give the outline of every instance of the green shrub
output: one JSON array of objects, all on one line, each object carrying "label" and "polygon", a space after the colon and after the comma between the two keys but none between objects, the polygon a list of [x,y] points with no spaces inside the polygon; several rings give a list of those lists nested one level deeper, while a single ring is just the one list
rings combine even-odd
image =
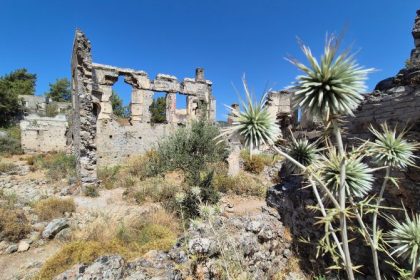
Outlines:
[{"label": "green shrub", "polygon": [[40,200],[35,203],[34,208],[35,212],[41,220],[50,220],[55,218],[62,217],[67,212],[75,212],[75,204],[72,198],[63,199],[59,198],[52,197],[50,198]]},{"label": "green shrub", "polygon": [[[207,204],[212,205],[218,203],[220,196],[219,192],[214,188],[213,183],[214,175],[214,171],[209,172],[201,181],[198,187],[189,188],[186,193],[184,199],[181,204],[182,209],[185,220],[193,219],[199,216],[200,212],[199,211],[199,206],[203,204]],[[200,193],[196,193],[197,190]]]},{"label": "green shrub", "polygon": [[55,103],[50,103],[46,105],[45,112],[45,116],[48,117],[54,117],[59,114],[58,105]]},{"label": "green shrub", "polygon": [[173,134],[160,143],[156,152],[159,159],[159,168],[161,172],[179,169],[183,170],[192,185],[197,185],[200,180],[200,172],[203,171],[208,163],[217,162],[223,160],[227,155],[227,150],[224,142],[219,143],[215,139],[220,133],[218,128],[203,120],[194,122],[189,126],[179,129]]},{"label": "green shrub", "polygon": [[20,129],[18,126],[14,126],[4,129],[0,129],[2,131],[6,132],[8,136],[4,137],[0,137],[0,155],[7,155],[22,154],[23,152],[21,148],[21,134]]},{"label": "green shrub", "polygon": [[22,210],[18,209],[0,208],[0,235],[5,239],[12,242],[16,242],[24,238],[30,232],[31,228],[30,224]]}]

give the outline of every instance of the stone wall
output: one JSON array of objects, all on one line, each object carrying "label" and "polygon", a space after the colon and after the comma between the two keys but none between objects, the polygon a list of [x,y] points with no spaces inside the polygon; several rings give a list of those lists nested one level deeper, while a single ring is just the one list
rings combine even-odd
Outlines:
[{"label": "stone wall", "polygon": [[[147,72],[101,64],[91,62],[91,44],[84,34],[78,30],[75,37],[72,60],[73,125],[73,151],[78,161],[77,172],[81,181],[84,185],[97,183],[97,167],[123,163],[130,156],[140,155],[156,146],[158,141],[172,132],[180,125],[186,125],[192,120],[203,118],[214,121],[215,115],[216,102],[212,94],[212,83],[204,78],[204,70],[200,68],[196,69],[195,78],[185,78],[180,82],[174,75],[158,74],[155,79],[150,79]],[[111,101],[112,87],[120,77],[132,87],[130,105],[130,119],[119,122],[113,114]],[[152,124],[149,108],[153,101],[154,93],[165,93],[166,99],[166,122],[161,124]],[[186,96],[186,109],[176,109],[176,99],[178,95]]]},{"label": "stone wall", "polygon": [[[346,126],[346,136],[349,143],[353,143],[359,138],[364,139],[368,139],[372,137],[368,127],[371,125],[377,128],[382,124],[386,122],[391,128],[397,127],[398,130],[409,129],[405,138],[409,141],[415,141],[420,142],[420,61],[419,57],[420,51],[420,9],[416,17],[412,34],[414,39],[415,49],[412,51],[410,61],[405,68],[399,71],[396,76],[385,79],[377,84],[373,93],[365,95],[365,99],[355,113],[355,116],[347,119]],[[420,176],[418,170],[412,167],[408,167],[407,169],[399,172],[394,171],[393,175],[399,179],[400,188],[389,188],[388,196],[386,200],[390,206],[400,205],[401,198],[404,202],[405,206],[416,211],[420,211]],[[420,166],[420,161],[417,157],[416,165]],[[381,177],[384,174],[377,174]]]},{"label": "stone wall", "polygon": [[67,147],[67,143],[66,132],[68,128],[68,123],[66,117],[63,115],[58,115],[54,118],[42,117],[33,114],[26,117],[20,122],[21,136],[21,145],[25,153],[43,152],[60,151],[65,151]]}]

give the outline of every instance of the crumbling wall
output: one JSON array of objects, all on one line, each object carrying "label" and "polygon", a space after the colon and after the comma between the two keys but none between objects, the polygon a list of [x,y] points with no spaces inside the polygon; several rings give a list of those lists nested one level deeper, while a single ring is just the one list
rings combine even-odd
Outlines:
[{"label": "crumbling wall", "polygon": [[66,117],[63,115],[58,115],[54,118],[42,117],[33,114],[26,117],[20,122],[21,136],[21,142],[22,148],[25,153],[43,152],[60,151],[65,151],[67,147],[66,134],[68,123]]},{"label": "crumbling wall", "polygon": [[[73,87],[73,108],[75,112],[73,122],[73,149],[78,161],[78,173],[83,184],[97,183],[96,171],[98,167],[121,163],[131,156],[140,155],[156,146],[158,141],[171,133],[180,125],[185,125],[191,120],[202,118],[214,121],[215,115],[216,102],[212,94],[212,83],[204,78],[204,69],[197,68],[195,78],[184,78],[181,83],[175,76],[162,74],[158,74],[155,79],[149,79],[147,72],[95,63],[92,63],[90,43],[82,32],[77,31],[73,51],[72,67]],[[128,121],[122,123],[114,116],[111,101],[112,87],[120,77],[132,87],[130,106],[131,115]],[[166,122],[161,124],[152,124],[149,108],[153,101],[154,93],[165,93],[166,99]],[[176,108],[176,98],[180,95],[186,96],[186,109],[180,110]]]}]

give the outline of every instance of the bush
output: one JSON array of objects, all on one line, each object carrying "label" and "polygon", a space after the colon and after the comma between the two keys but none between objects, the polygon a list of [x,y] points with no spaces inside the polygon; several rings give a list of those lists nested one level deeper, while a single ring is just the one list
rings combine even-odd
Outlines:
[{"label": "bush", "polygon": [[[220,196],[218,192],[213,185],[214,171],[210,171],[201,181],[198,187],[195,187],[188,189],[183,200],[180,205],[182,209],[183,213],[184,219],[188,220],[193,219],[199,216],[200,214],[199,208],[201,204],[212,205],[218,203]],[[199,191],[199,193],[196,192]]]},{"label": "bush", "polygon": [[160,210],[152,213],[147,214],[140,219],[133,222],[127,225],[121,224],[118,226],[109,222],[109,220],[91,224],[94,228],[88,228],[79,236],[79,240],[71,242],[65,245],[56,254],[46,261],[35,279],[51,279],[76,264],[81,263],[89,264],[101,255],[118,254],[127,259],[138,257],[151,250],[160,250],[167,251],[173,246],[176,241],[177,234],[179,233],[178,220],[164,211]]},{"label": "bush", "polygon": [[7,133],[7,137],[0,137],[0,155],[7,155],[22,154],[23,152],[21,148],[21,136],[20,129],[18,126],[14,126],[6,129],[1,129],[1,131],[3,131]]},{"label": "bush", "polygon": [[160,144],[156,152],[159,159],[160,171],[169,171],[177,169],[183,170],[192,185],[197,185],[200,180],[200,172],[205,169],[206,164],[223,160],[227,155],[227,150],[224,142],[220,143],[215,139],[220,133],[218,128],[203,120],[194,122],[189,126],[179,129]]},{"label": "bush", "polygon": [[35,203],[34,208],[35,212],[41,220],[45,221],[64,216],[65,213],[68,212],[70,213],[75,211],[75,204],[73,198],[68,198],[64,199],[51,197],[46,199],[40,200]]},{"label": "bush", "polygon": [[5,239],[12,242],[16,242],[24,238],[31,231],[31,227],[23,211],[16,209],[0,208],[0,235]]},{"label": "bush", "polygon": [[56,181],[64,178],[68,179],[75,176],[76,170],[75,172],[76,162],[74,155],[68,155],[63,152],[58,152],[54,153],[51,153],[43,155],[38,155],[27,159],[28,164],[32,164],[35,170],[40,168],[47,169],[47,176],[52,180]]},{"label": "bush", "polygon": [[53,117],[57,116],[59,112],[58,105],[55,103],[50,103],[46,105],[45,112],[45,116],[48,117]]},{"label": "bush", "polygon": [[115,184],[118,178],[118,173],[120,169],[120,166],[115,166],[111,167],[106,167],[98,170],[97,173],[98,177],[101,182],[101,186],[102,186],[106,189],[111,189],[115,187]]}]

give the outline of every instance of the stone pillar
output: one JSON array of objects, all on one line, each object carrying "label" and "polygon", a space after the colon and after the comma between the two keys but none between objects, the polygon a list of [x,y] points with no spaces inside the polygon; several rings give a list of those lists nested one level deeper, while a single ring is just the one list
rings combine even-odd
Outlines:
[{"label": "stone pillar", "polygon": [[141,106],[142,107],[141,112],[141,122],[146,123],[150,123],[151,119],[150,107],[153,101],[153,95],[154,95],[153,91],[147,90],[140,90],[140,94]]},{"label": "stone pillar", "polygon": [[136,122],[140,122],[142,119],[142,91],[138,89],[133,87],[131,95],[130,109],[131,113],[131,120],[133,123]]},{"label": "stone pillar", "polygon": [[97,185],[96,158],[96,148],[95,144],[97,115],[95,114],[99,101],[92,94],[92,72],[91,45],[89,41],[81,31],[77,30],[75,36],[71,63],[72,81],[73,121],[72,129],[73,141],[72,151],[76,159],[76,171],[78,179],[83,187],[90,185]]},{"label": "stone pillar", "polygon": [[113,112],[111,100],[112,92],[112,85],[106,84],[102,84],[104,85],[98,85],[99,91],[101,92],[100,105],[100,111],[98,117],[98,119],[111,119],[111,117]]},{"label": "stone pillar", "polygon": [[174,93],[167,93],[166,96],[166,120],[168,123],[172,123],[176,122],[176,94]]}]

